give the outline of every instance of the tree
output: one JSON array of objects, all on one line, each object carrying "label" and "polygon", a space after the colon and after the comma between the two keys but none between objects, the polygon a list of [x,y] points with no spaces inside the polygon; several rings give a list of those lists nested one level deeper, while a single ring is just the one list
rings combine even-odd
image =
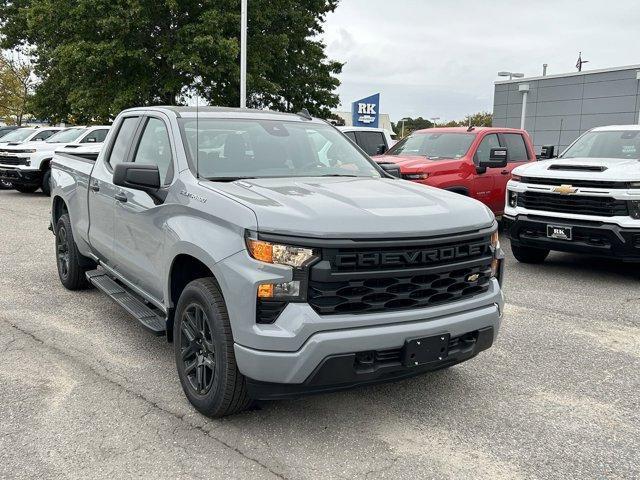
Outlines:
[{"label": "tree", "polygon": [[453,120],[446,123],[440,126],[450,127],[463,126],[489,127],[492,126],[492,114],[488,112],[479,112],[474,114],[468,115],[462,120],[458,121]]},{"label": "tree", "polygon": [[[419,117],[415,119],[410,118],[406,118],[404,122],[404,136],[406,136],[417,130],[431,128],[435,125],[430,121],[421,117]],[[403,122],[399,121],[398,123],[392,125],[394,132],[398,135],[402,135],[403,131]]]},{"label": "tree", "polygon": [[15,124],[21,127],[27,108],[27,104],[31,94],[33,82],[32,68],[29,62],[13,52],[0,54],[0,117],[7,123]]},{"label": "tree", "polygon": [[[184,103],[190,94],[198,94],[212,104],[234,106],[239,104],[239,43],[240,5],[238,0],[55,0],[0,0],[0,20],[2,27],[2,46],[9,49],[19,47],[34,57],[35,72],[40,80],[31,104],[35,113],[52,121],[74,120],[78,122],[107,121],[124,108],[143,105]],[[335,75],[341,72],[342,64],[326,59],[324,44],[317,37],[322,33],[325,16],[336,8],[338,0],[251,0],[249,9],[248,82],[248,104],[253,107],[292,111],[307,108],[313,114],[325,116],[339,103],[334,92],[339,83]]]}]

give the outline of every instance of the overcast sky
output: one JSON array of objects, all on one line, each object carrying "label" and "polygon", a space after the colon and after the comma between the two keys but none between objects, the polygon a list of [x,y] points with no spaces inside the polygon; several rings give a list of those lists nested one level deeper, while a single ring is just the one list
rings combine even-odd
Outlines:
[{"label": "overcast sky", "polygon": [[548,74],[574,72],[579,50],[584,60],[589,60],[584,70],[636,64],[640,64],[640,0],[584,0],[580,1],[552,0],[519,1],[497,0],[341,0],[337,10],[327,17],[325,38],[329,57],[346,63],[340,78],[342,84],[339,90],[343,110],[350,110],[351,102],[377,92],[381,92],[381,112],[390,114],[393,122],[405,116],[440,117],[444,120],[463,118],[465,114],[493,108],[493,84],[500,69],[522,72],[527,76],[541,75],[543,63],[548,63]]}]

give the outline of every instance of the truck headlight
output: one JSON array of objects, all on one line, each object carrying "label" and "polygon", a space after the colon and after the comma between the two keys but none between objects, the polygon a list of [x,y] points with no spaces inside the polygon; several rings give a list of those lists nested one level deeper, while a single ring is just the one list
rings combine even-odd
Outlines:
[{"label": "truck headlight", "polygon": [[517,207],[518,197],[518,193],[514,191],[510,190],[508,190],[508,202],[509,206],[513,208]]},{"label": "truck headlight", "polygon": [[634,219],[640,219],[640,201],[638,200],[633,200],[628,202],[629,212],[630,216]]},{"label": "truck headlight", "polygon": [[520,182],[522,177],[520,175],[516,175],[512,174],[511,176],[511,180],[515,182]]},{"label": "truck headlight", "polygon": [[429,174],[427,173],[411,173],[409,174],[404,174],[402,175],[403,179],[408,180],[423,180],[428,178]]},{"label": "truck headlight", "polygon": [[247,238],[247,245],[249,253],[255,259],[267,263],[285,265],[297,268],[301,268],[312,259],[315,258],[312,249],[287,245],[276,244],[251,238]]}]

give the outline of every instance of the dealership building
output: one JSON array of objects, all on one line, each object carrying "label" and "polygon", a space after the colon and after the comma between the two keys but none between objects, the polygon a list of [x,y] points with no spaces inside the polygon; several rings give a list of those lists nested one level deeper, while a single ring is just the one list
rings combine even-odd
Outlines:
[{"label": "dealership building", "polygon": [[525,128],[532,137],[537,153],[543,145],[556,145],[556,152],[563,150],[581,134],[596,126],[640,123],[640,65],[623,67],[500,81],[495,82],[493,117],[493,126],[500,127]]}]

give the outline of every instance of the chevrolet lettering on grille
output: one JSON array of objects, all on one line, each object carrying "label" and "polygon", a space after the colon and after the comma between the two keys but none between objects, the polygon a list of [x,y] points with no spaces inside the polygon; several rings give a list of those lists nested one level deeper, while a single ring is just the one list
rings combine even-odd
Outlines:
[{"label": "chevrolet lettering on grille", "polygon": [[337,255],[334,261],[336,266],[341,267],[366,267],[389,266],[405,266],[429,264],[483,255],[489,253],[491,247],[486,243],[475,243],[470,244],[419,250],[384,252],[346,253]]}]

